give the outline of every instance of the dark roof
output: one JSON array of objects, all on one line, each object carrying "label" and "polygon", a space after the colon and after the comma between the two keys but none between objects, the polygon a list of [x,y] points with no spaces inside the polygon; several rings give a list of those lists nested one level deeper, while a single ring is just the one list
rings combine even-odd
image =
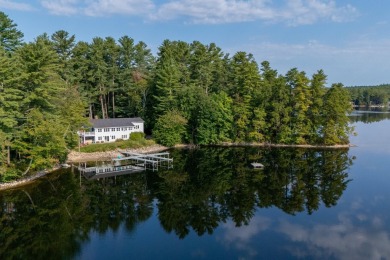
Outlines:
[{"label": "dark roof", "polygon": [[94,128],[114,127],[123,127],[134,126],[133,122],[134,123],[141,123],[145,122],[140,118],[139,117],[135,118],[119,118],[99,119],[91,119],[90,121]]}]

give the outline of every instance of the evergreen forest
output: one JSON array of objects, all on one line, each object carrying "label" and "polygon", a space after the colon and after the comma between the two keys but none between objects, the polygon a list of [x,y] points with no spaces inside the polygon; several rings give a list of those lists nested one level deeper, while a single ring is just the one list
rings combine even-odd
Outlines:
[{"label": "evergreen forest", "polygon": [[258,64],[251,53],[239,52],[233,54],[225,53],[214,43],[206,44],[196,41],[189,43],[181,41],[164,40],[155,55],[143,41],[138,42],[126,35],[118,39],[94,37],[90,42],[77,41],[75,36],[63,30],[37,36],[32,42],[23,42],[23,32],[17,29],[17,24],[4,13],[0,12],[0,163],[1,182],[24,175],[20,168],[37,170],[47,168],[66,159],[68,152],[78,145],[77,131],[88,124],[88,118],[142,117],[145,121],[147,132],[159,143],[170,146],[180,143],[203,145],[227,143],[255,143],[327,145],[346,144],[351,130],[347,115],[351,108],[349,91],[339,82],[327,87],[327,77],[321,69],[311,76],[293,67],[284,76],[272,67],[266,60]]},{"label": "evergreen forest", "polygon": [[347,89],[350,93],[351,99],[354,105],[358,107],[370,107],[374,106],[384,107],[388,107],[388,105],[390,94],[390,84],[381,84],[383,85],[371,86],[360,86],[348,87]]}]

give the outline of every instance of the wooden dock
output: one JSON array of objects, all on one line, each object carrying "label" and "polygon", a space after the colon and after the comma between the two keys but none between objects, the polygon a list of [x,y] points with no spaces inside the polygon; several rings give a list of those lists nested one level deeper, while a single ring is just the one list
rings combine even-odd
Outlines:
[{"label": "wooden dock", "polygon": [[120,152],[125,156],[123,157],[113,159],[114,162],[118,162],[126,160],[130,162],[130,164],[138,166],[143,166],[145,170],[146,169],[153,170],[153,171],[158,170],[159,167],[165,167],[169,169],[173,168],[173,159],[168,156],[170,156],[168,152],[155,153],[149,154],[141,154],[132,152],[122,151]]},{"label": "wooden dock", "polygon": [[78,170],[87,178],[92,179],[108,177],[132,173],[148,170],[156,171],[161,167],[170,169],[173,168],[173,159],[169,157],[169,153],[167,152],[148,154],[142,154],[124,151],[120,152],[125,156],[118,156],[117,158],[113,158],[110,163],[104,163],[98,166],[88,167],[86,163],[79,164]]}]

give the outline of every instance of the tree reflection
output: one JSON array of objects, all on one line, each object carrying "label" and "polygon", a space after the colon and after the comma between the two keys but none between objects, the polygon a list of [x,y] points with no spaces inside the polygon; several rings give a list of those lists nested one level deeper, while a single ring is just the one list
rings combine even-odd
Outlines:
[{"label": "tree reflection", "polygon": [[94,181],[83,181],[81,188],[78,176],[70,172],[55,173],[35,184],[21,189],[8,191],[0,193],[1,216],[0,221],[0,259],[39,259],[49,257],[55,259],[69,259],[74,257],[79,251],[82,243],[89,239],[89,235],[92,230],[103,234],[109,230],[117,231],[123,222],[128,231],[132,232],[138,223],[150,218],[153,212],[153,199],[146,184],[145,174],[136,174],[129,176],[122,176]]},{"label": "tree reflection", "polygon": [[[74,258],[79,252],[82,244],[89,240],[89,234],[93,231],[103,234],[110,230],[115,232],[123,226],[129,232],[133,232],[138,224],[147,220],[153,215],[154,205],[158,210],[158,219],[166,232],[173,232],[180,238],[184,238],[192,231],[199,235],[212,234],[219,224],[231,220],[238,226],[248,224],[258,208],[276,207],[291,215],[303,212],[311,215],[323,205],[329,207],[336,205],[349,181],[347,171],[352,162],[348,156],[348,150],[278,149],[252,148],[201,148],[197,149],[171,150],[172,156],[175,160],[174,169],[132,174],[90,181],[81,178],[81,186],[78,173],[67,171],[52,174],[33,185],[0,193],[0,259],[13,258],[31,258],[38,259],[47,256],[54,258]],[[262,162],[266,167],[262,170],[250,169],[250,162]]]},{"label": "tree reflection", "polygon": [[362,122],[366,124],[378,122],[383,120],[390,119],[390,114],[389,110],[373,111],[374,110],[366,111],[361,111],[357,110],[353,112],[352,112],[351,116],[349,116],[350,121],[353,123]]},{"label": "tree reflection", "polygon": [[[174,232],[181,238],[185,237],[192,229],[199,235],[212,232],[218,224],[230,218],[238,226],[248,224],[257,208],[276,207],[291,215],[306,211],[309,215],[318,210],[322,202],[327,207],[335,205],[345,189],[349,181],[347,171],[352,162],[348,157],[348,150],[276,149],[250,149],[238,148],[234,149],[216,148],[208,148],[185,151],[176,151],[174,158],[186,157],[186,163],[174,173],[167,171],[159,172],[158,188],[158,205],[160,222],[167,232]],[[267,166],[261,171],[249,169],[249,163],[256,160],[262,162]]]}]

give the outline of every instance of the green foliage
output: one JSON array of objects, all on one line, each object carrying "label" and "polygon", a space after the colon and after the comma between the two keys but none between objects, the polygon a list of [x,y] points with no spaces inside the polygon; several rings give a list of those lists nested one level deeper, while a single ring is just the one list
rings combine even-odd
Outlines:
[{"label": "green foliage", "polygon": [[135,149],[145,147],[147,147],[155,144],[156,143],[152,140],[147,140],[143,138],[138,138],[138,140],[119,140],[115,142],[110,143],[94,144],[90,144],[86,146],[81,147],[79,151],[89,153],[95,152],[99,152],[112,151],[118,149]]},{"label": "green foliage", "polygon": [[204,145],[211,144],[217,144],[223,142],[230,141],[231,132],[232,130],[233,116],[231,111],[232,101],[225,92],[223,92],[216,94],[213,93],[210,97],[204,94],[200,95],[197,105],[192,117],[195,121],[193,125],[194,139],[195,143]]},{"label": "green foliage", "polygon": [[291,116],[292,128],[292,142],[298,144],[307,144],[307,137],[310,131],[309,125],[310,126],[308,118],[307,113],[311,104],[310,94],[309,89],[309,79],[306,77],[305,72],[301,71],[301,72],[295,68],[287,72],[286,76],[287,82],[291,90],[292,94],[292,112]]},{"label": "green foliage", "polygon": [[376,106],[380,106],[387,107],[389,102],[390,94],[390,84],[381,84],[383,85],[371,86],[362,86],[348,87],[346,88],[351,96],[351,100],[355,106],[361,106],[365,107]]},{"label": "green foliage", "polygon": [[65,148],[66,144],[63,134],[64,130],[64,126],[60,123],[59,118],[51,115],[42,113],[39,109],[32,109],[27,115],[27,119],[20,132],[20,137],[15,142],[15,147],[19,152],[32,161],[32,169],[42,169],[50,167],[54,164],[63,161],[66,157],[67,152]]},{"label": "green foliage", "polygon": [[349,122],[348,113],[352,112],[352,107],[349,102],[350,98],[348,91],[340,84],[333,84],[331,88],[327,92],[324,97],[323,128],[321,132],[323,136],[323,143],[327,145],[344,144],[349,143],[349,135],[353,129],[349,126]]},{"label": "green foliage", "polygon": [[263,109],[259,108],[255,108],[253,113],[252,128],[250,133],[249,131],[249,138],[250,140],[255,142],[260,143],[264,142],[265,140],[266,113]]},{"label": "green foliage", "polygon": [[[377,88],[350,87],[351,97],[347,97],[347,92],[342,86],[334,85],[329,90],[325,87],[326,76],[321,69],[309,79],[304,72],[294,68],[282,76],[265,61],[259,67],[252,54],[237,52],[231,57],[213,43],[206,45],[198,41],[190,42],[164,40],[155,58],[145,42],[136,42],[128,36],[123,36],[117,41],[111,37],[94,37],[91,42],[76,42],[76,37],[63,30],[56,31],[50,37],[45,33],[36,37],[34,41],[22,45],[23,34],[17,30],[16,25],[6,14],[0,12],[0,136],[2,142],[0,148],[0,170],[7,173],[12,165],[16,155],[23,161],[32,161],[32,170],[48,167],[54,163],[64,160],[66,153],[78,145],[77,129],[87,124],[87,118],[143,117],[146,124],[146,131],[152,132],[157,142],[170,146],[184,142],[196,144],[216,144],[224,142],[262,142],[292,144],[330,144],[347,143],[350,130],[346,114],[350,111],[349,100],[353,100],[355,104],[387,104],[389,85],[384,85]],[[132,139],[143,140],[133,135]]]},{"label": "green foliage", "polygon": [[2,49],[8,52],[12,52],[18,47],[22,44],[23,33],[17,29],[17,26],[4,12],[0,11],[0,49]]},{"label": "green foliage", "polygon": [[130,140],[135,141],[140,141],[144,139],[145,137],[145,133],[141,132],[133,132],[135,133],[131,133],[130,138]]},{"label": "green foliage", "polygon": [[17,165],[21,166],[21,161],[25,160],[32,162],[25,168],[33,170],[48,168],[54,164],[65,160],[68,149],[74,147],[77,143],[78,138],[76,132],[86,121],[84,114],[84,103],[81,99],[77,88],[66,84],[60,76],[61,68],[58,55],[54,50],[49,38],[45,34],[40,36],[33,42],[24,45],[15,50],[12,56],[5,55],[4,50],[0,50],[0,83],[1,87],[0,96],[0,133],[5,138],[1,148],[1,159],[0,166],[5,173],[3,177],[7,179],[7,173],[14,173],[10,159],[12,155],[18,154],[19,158]]},{"label": "green foliage", "polygon": [[186,131],[187,120],[177,111],[169,111],[157,119],[153,133],[153,136],[157,143],[170,147],[176,144],[180,144],[184,140],[184,136]]}]

